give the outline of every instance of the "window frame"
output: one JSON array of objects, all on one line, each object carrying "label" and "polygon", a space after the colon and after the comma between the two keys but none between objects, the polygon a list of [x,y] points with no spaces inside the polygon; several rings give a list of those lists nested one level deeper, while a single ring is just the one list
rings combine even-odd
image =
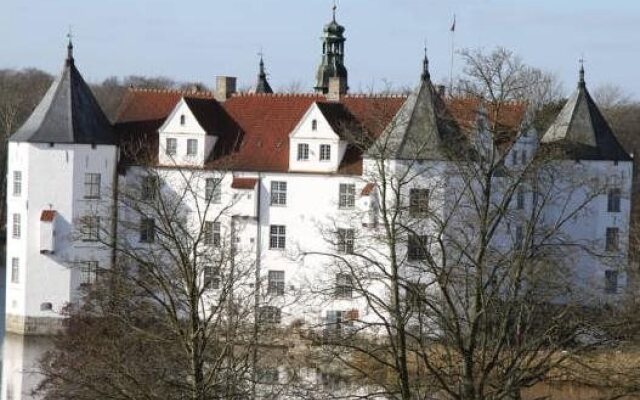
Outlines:
[{"label": "window frame", "polygon": [[331,145],[329,144],[320,144],[319,149],[319,161],[323,162],[327,162],[331,161]]},{"label": "window frame", "polygon": [[355,208],[355,183],[339,183],[339,198],[338,205],[339,209],[351,209]]},{"label": "window frame", "polygon": [[218,221],[205,221],[203,228],[204,232],[203,239],[203,244],[215,247],[220,247],[221,243],[221,223]]},{"label": "window frame", "polygon": [[610,252],[615,252],[620,250],[620,229],[617,227],[607,227],[605,235],[605,251]]},{"label": "window frame", "polygon": [[98,261],[91,260],[89,261],[85,261],[81,262],[79,267],[80,271],[80,275],[81,285],[86,286],[94,285],[97,281],[98,275],[98,265],[99,267]]},{"label": "window frame", "polygon": [[221,277],[222,279],[220,267],[215,265],[205,265],[203,268],[203,288],[210,290],[219,290],[221,286]]},{"label": "window frame", "polygon": [[410,216],[414,217],[418,217],[427,215],[429,211],[430,189],[424,188],[411,188],[409,194],[409,212]]},{"label": "window frame", "polygon": [[82,217],[81,226],[82,242],[96,242],[100,240],[100,216],[94,215],[87,215]]},{"label": "window frame", "polygon": [[101,195],[101,173],[85,173],[84,184],[84,199],[100,199]]},{"label": "window frame", "polygon": [[19,213],[13,213],[12,216],[12,238],[16,239],[20,239],[21,237],[21,214]]},{"label": "window frame", "polygon": [[307,143],[298,143],[297,148],[297,161],[309,161],[309,144]]},{"label": "window frame", "polygon": [[165,138],[165,155],[170,156],[176,156],[177,154],[177,138]]},{"label": "window frame", "polygon": [[198,139],[189,138],[187,141],[186,155],[189,157],[196,157],[198,154]]},{"label": "window frame", "polygon": [[269,240],[269,249],[276,250],[282,250],[286,249],[286,225],[270,225]]},{"label": "window frame", "polygon": [[222,188],[222,178],[205,178],[205,201],[214,204],[221,204]]},{"label": "window frame", "polygon": [[154,243],[156,238],[156,226],[154,218],[141,218],[140,222],[139,241],[141,243]]},{"label": "window frame", "polygon": [[337,299],[353,299],[353,281],[352,276],[346,273],[337,273],[335,277],[335,283],[333,297]]},{"label": "window frame", "polygon": [[525,193],[524,189],[520,188],[518,188],[516,192],[516,200],[515,209],[518,210],[523,210],[525,207]]},{"label": "window frame", "polygon": [[617,188],[610,188],[607,193],[607,212],[612,213],[617,213],[621,212],[621,189],[616,187]]},{"label": "window frame", "polygon": [[413,233],[409,235],[407,241],[407,259],[410,261],[419,261],[426,260],[428,256],[429,239],[430,239],[428,235],[420,235]]},{"label": "window frame", "polygon": [[287,206],[287,192],[288,186],[286,181],[271,181],[270,185],[271,189],[270,196],[270,206]]},{"label": "window frame", "polygon": [[338,228],[337,233],[337,249],[338,253],[345,254],[354,254],[355,242],[355,230],[352,228]]},{"label": "window frame", "polygon": [[270,305],[264,305],[259,307],[258,313],[259,318],[258,319],[260,324],[280,324],[282,320],[282,310],[278,307]]},{"label": "window frame", "polygon": [[606,294],[617,294],[619,285],[619,272],[616,270],[605,270],[605,285],[604,290]]},{"label": "window frame", "polygon": [[285,286],[286,282],[285,271],[281,270],[269,270],[267,278],[267,294],[274,296],[284,296],[285,292]]},{"label": "window frame", "polygon": [[141,186],[141,191],[140,196],[142,200],[152,201],[156,199],[158,188],[159,190],[159,180],[157,176],[149,175],[143,177],[143,180]]},{"label": "window frame", "polygon": [[19,284],[20,282],[20,259],[17,257],[12,257],[11,262],[11,283],[15,284]]},{"label": "window frame", "polygon": [[13,170],[13,196],[16,197],[20,197],[22,194],[22,171]]}]

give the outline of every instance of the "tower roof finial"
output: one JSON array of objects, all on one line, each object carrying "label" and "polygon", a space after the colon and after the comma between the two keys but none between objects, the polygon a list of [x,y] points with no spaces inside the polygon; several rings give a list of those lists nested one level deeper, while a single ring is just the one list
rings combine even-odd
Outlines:
[{"label": "tower roof finial", "polygon": [[337,2],[337,0],[334,0],[332,9],[333,15],[333,20],[335,23],[336,19]]},{"label": "tower roof finial", "polygon": [[430,80],[429,64],[427,48],[426,41],[425,42],[424,48],[423,69],[421,77],[423,81],[427,81]]},{"label": "tower roof finial", "polygon": [[73,53],[73,44],[72,40],[73,36],[71,25],[69,28],[67,35],[66,35],[68,39],[67,52],[67,58],[66,60],[67,64],[71,64],[74,62]]},{"label": "tower roof finial", "polygon": [[585,79],[585,75],[584,64],[585,60],[583,55],[579,60],[580,65],[579,74],[579,80],[578,87],[582,88],[586,86]]}]

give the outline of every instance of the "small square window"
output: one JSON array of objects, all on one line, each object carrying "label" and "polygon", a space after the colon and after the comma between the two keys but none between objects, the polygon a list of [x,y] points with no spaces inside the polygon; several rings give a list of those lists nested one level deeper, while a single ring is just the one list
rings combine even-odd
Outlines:
[{"label": "small square window", "polygon": [[297,160],[300,161],[305,161],[309,160],[309,145],[305,143],[300,143],[298,144],[297,153]]}]

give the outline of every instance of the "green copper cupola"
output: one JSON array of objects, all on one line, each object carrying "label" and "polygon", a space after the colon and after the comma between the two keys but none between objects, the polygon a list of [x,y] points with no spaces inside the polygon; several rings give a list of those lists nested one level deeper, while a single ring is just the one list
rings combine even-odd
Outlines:
[{"label": "green copper cupola", "polygon": [[345,93],[348,89],[347,82],[347,70],[344,64],[344,45],[346,40],[344,36],[345,28],[336,22],[336,7],[334,4],[333,9],[333,17],[331,22],[325,25],[322,38],[322,59],[317,71],[315,90],[317,93],[326,94],[329,92],[329,85],[331,78],[339,78],[342,84],[340,85]]}]

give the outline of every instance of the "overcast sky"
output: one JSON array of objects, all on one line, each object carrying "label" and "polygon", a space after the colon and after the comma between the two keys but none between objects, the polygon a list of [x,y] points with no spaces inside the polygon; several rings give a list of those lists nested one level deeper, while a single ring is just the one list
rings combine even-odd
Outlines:
[{"label": "overcast sky", "polygon": [[[311,88],[321,49],[319,38],[324,24],[331,19],[331,0],[0,0],[0,68],[37,67],[53,73],[59,71],[64,57],[68,25],[73,27],[77,64],[87,80],[98,81],[113,75],[162,75],[183,81],[200,81],[211,85],[215,75],[233,75],[240,79],[239,86],[248,86],[254,82],[258,63],[257,54],[262,47],[272,84],[276,89],[298,80],[306,88]],[[585,54],[588,85],[593,88],[605,83],[618,84],[640,100],[640,0],[338,0],[338,21],[346,27],[346,60],[352,90],[380,88],[385,80],[397,86],[414,85],[419,77],[420,61],[424,40],[428,42],[432,75],[437,80],[446,80],[450,61],[450,27],[453,15],[457,14],[456,48],[480,48],[507,47],[523,57],[526,63],[557,73],[567,91],[575,86],[579,58]],[[458,61],[453,70],[459,71],[461,66]]]}]

